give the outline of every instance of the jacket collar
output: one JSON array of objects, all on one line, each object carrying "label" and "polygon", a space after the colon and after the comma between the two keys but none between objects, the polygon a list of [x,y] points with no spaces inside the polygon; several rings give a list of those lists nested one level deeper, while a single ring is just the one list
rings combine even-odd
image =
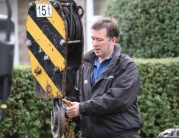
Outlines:
[{"label": "jacket collar", "polygon": [[[83,62],[86,63],[91,63],[89,64],[93,65],[96,55],[95,55],[93,50],[90,51],[86,54],[85,55],[83,59]],[[114,47],[114,54],[112,60],[111,61],[113,65],[114,63],[114,61],[115,63],[121,54],[121,49],[120,45],[116,43]]]}]

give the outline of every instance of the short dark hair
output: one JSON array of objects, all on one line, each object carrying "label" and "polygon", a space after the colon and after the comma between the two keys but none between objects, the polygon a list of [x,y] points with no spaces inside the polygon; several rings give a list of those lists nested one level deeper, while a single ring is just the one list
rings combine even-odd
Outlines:
[{"label": "short dark hair", "polygon": [[105,17],[101,17],[92,24],[91,29],[95,30],[99,30],[103,28],[106,28],[107,30],[107,36],[113,38],[111,37],[115,37],[118,38],[119,34],[119,28],[117,20],[115,18]]}]

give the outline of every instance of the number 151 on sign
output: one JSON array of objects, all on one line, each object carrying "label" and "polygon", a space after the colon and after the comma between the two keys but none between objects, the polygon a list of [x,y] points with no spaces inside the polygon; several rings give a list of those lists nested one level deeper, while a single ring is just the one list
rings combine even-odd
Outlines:
[{"label": "number 151 on sign", "polygon": [[36,13],[37,17],[52,17],[52,5],[48,4],[37,4],[36,7]]}]

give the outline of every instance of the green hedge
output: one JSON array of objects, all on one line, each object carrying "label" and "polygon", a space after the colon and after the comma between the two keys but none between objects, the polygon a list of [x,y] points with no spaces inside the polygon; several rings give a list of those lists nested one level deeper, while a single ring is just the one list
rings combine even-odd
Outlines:
[{"label": "green hedge", "polygon": [[140,58],[161,58],[174,57],[178,57],[179,53],[179,13],[179,0],[108,0],[105,9],[104,16],[115,17],[118,21],[121,33],[119,40],[119,42],[122,46],[123,52],[133,57]]},{"label": "green hedge", "polygon": [[169,127],[173,127],[179,124],[179,70],[179,58],[171,58],[169,59],[152,59],[148,60],[140,59],[134,60],[137,62],[140,72],[142,84],[138,99],[139,101],[139,110],[144,121],[144,126],[141,130],[140,132],[141,138],[152,138],[157,137],[158,133],[162,131],[169,128]]},{"label": "green hedge", "polygon": [[[159,133],[171,127],[178,125],[179,119],[179,80],[179,58],[169,59],[152,59],[148,60],[140,59],[135,59],[140,71],[142,86],[138,98],[139,111],[144,121],[144,125],[140,131],[141,138],[152,138],[157,137]],[[52,106],[51,99],[40,99],[36,98],[34,90],[33,81],[31,71],[29,66],[19,66],[14,69],[13,83],[11,95],[8,101],[8,108],[7,115],[5,119],[0,125],[0,137],[3,138],[48,138],[52,137],[50,129],[50,114]]]},{"label": "green hedge", "polygon": [[8,100],[8,108],[5,120],[0,124],[0,138],[48,138],[52,137],[50,129],[50,122],[51,110],[52,104],[50,99],[37,99],[35,95],[34,88],[33,80],[30,68],[29,66],[19,66],[14,68],[13,81],[12,89],[11,94]]}]

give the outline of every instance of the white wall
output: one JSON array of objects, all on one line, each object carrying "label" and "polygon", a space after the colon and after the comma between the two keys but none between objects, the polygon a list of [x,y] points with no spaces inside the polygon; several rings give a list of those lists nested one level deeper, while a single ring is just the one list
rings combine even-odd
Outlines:
[{"label": "white wall", "polygon": [[[106,2],[108,0],[98,0],[98,3],[101,3],[98,5],[94,5],[95,1],[96,0],[86,0],[86,42],[87,40],[86,45],[87,48],[86,49],[87,52],[92,49],[92,47],[90,35],[90,28],[92,24],[97,18],[101,17],[101,15],[94,15],[94,7],[98,8],[100,9],[96,9],[98,10],[101,9],[99,10],[103,10]],[[101,6],[102,7],[97,7],[97,6]]]},{"label": "white wall", "polygon": [[87,43],[86,44],[87,48],[87,52],[92,49],[91,41],[90,34],[90,27],[93,22],[94,21],[101,16],[95,16],[94,13],[94,1],[92,0],[86,0],[86,34],[87,40],[86,38]]}]

